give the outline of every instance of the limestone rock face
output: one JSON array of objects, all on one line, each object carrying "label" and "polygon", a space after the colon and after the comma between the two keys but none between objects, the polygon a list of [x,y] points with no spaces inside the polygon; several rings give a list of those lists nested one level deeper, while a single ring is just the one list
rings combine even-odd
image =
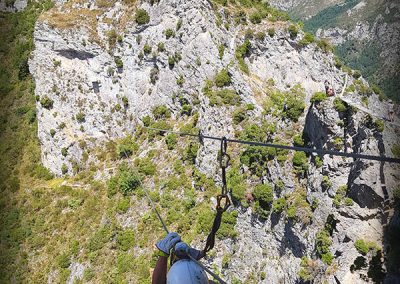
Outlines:
[{"label": "limestone rock face", "polygon": [[7,3],[10,2],[5,0],[0,0],[0,11],[5,12],[17,12],[21,11],[25,9],[27,5],[28,0],[16,0],[11,4]]},{"label": "limestone rock face", "polygon": [[[232,120],[233,106],[211,107],[209,99],[202,90],[207,79],[212,80],[221,69],[226,68],[231,76],[231,86],[239,95],[242,103],[255,105],[251,115],[269,120],[272,116],[264,112],[265,89],[272,85],[283,92],[297,85],[304,88],[306,110],[296,125],[303,131],[308,147],[386,155],[395,143],[396,125],[387,125],[382,133],[369,129],[364,122],[366,115],[363,111],[346,115],[335,110],[332,98],[318,104],[310,105],[310,99],[314,92],[323,90],[325,78],[331,81],[339,94],[345,73],[335,68],[332,54],[325,54],[313,44],[302,48],[298,43],[303,33],[296,40],[290,39],[285,26],[276,26],[275,36],[251,39],[250,55],[243,58],[249,69],[249,74],[241,72],[234,51],[246,40],[242,26],[220,26],[209,1],[165,0],[153,5],[145,2],[138,5],[150,15],[150,22],[139,26],[132,17],[134,10],[118,1],[105,10],[100,10],[95,1],[72,3],[59,1],[57,6],[42,16],[35,29],[35,50],[30,60],[30,70],[35,80],[37,100],[38,134],[41,143],[43,164],[58,176],[72,171],[75,166],[84,167],[99,161],[95,155],[83,159],[82,143],[89,148],[101,147],[106,142],[133,133],[155,106],[166,105],[172,112],[172,116],[178,117],[180,109],[177,98],[182,97],[191,103],[199,114],[197,126],[203,134],[234,137],[234,126]],[[383,237],[378,212],[381,202],[387,200],[379,173],[395,173],[398,169],[390,165],[333,156],[320,157],[323,165],[317,167],[316,156],[307,157],[308,168],[302,175],[294,175],[290,153],[287,161],[280,162],[273,160],[263,181],[275,184],[279,179],[285,186],[277,199],[293,192],[302,187],[308,203],[318,203],[310,217],[304,211],[304,222],[295,222],[283,213],[273,213],[265,220],[259,219],[250,208],[238,206],[237,239],[221,242],[215,256],[208,259],[208,264],[221,268],[224,255],[230,254],[230,264],[221,272],[227,281],[250,279],[254,273],[266,273],[267,279],[255,278],[259,283],[298,283],[301,258],[305,256],[315,258],[315,236],[324,226],[329,215],[333,215],[337,224],[332,234],[331,254],[335,255],[336,277],[344,283],[361,281],[360,275],[350,273],[350,267],[358,255],[353,243],[357,238],[365,237],[381,245]],[[219,148],[218,142],[206,140],[197,154],[196,166],[210,177],[216,174],[216,158]],[[347,185],[346,197],[354,198],[355,205],[333,204],[339,188]],[[327,266],[318,258],[316,280],[334,282],[334,276],[323,274]],[[386,103],[380,103],[375,93],[367,99],[383,117]],[[283,119],[277,123],[277,136],[286,131],[289,123]],[[392,186],[399,182],[393,175],[386,175],[386,184]],[[321,186],[324,175],[333,183],[328,189]],[[76,278],[80,278],[82,268],[78,263],[74,269]],[[271,23],[266,23],[253,28],[265,32]],[[356,91],[351,98],[360,105],[360,97]],[[219,46],[224,46],[224,53],[219,52]],[[127,220],[119,220],[124,227]],[[167,33],[175,33],[167,39]]]}]

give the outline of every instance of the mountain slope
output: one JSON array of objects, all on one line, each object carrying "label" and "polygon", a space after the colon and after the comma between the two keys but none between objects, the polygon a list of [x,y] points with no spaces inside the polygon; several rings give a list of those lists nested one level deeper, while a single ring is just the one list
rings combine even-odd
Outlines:
[{"label": "mountain slope", "polygon": [[[391,156],[396,153],[398,116],[393,124],[383,122],[380,117],[386,117],[388,102],[381,102],[363,78],[349,78],[347,97],[358,104],[367,105],[378,116],[372,117],[322,93],[325,79],[332,80],[338,93],[343,86],[344,72],[335,67],[334,57],[322,42],[302,41],[305,35],[299,28],[284,20],[286,16],[260,3],[222,6],[203,1],[183,1],[170,0],[151,3],[131,1],[72,1],[61,3],[41,16],[35,27],[34,38],[35,48],[29,60],[29,67],[34,79],[39,138],[42,161],[58,178],[22,178],[14,204],[20,211],[19,219],[28,232],[13,249],[21,254],[15,259],[26,264],[22,279],[27,282],[149,283],[156,255],[154,244],[164,233],[144,194],[143,187],[149,190],[170,230],[179,232],[185,241],[201,249],[213,219],[215,198],[220,190],[221,181],[217,158],[220,146],[218,141],[194,139],[147,130],[144,126],[252,140]],[[228,150],[231,157],[227,178],[235,206],[225,213],[215,248],[203,261],[232,283],[294,283],[308,280],[353,282],[368,278],[379,283],[387,271],[396,271],[398,263],[385,250],[390,233],[398,227],[380,219],[383,203],[393,208],[393,193],[399,181],[397,165],[328,156],[320,157],[267,148],[251,147],[229,143]],[[357,245],[367,240],[367,255]],[[3,277],[6,283],[14,280],[8,271]],[[395,258],[398,245],[393,241],[391,251]],[[248,202],[244,193],[253,194],[254,202]],[[393,262],[383,263],[382,252]],[[359,265],[361,259],[369,265]]]},{"label": "mountain slope", "polygon": [[378,84],[383,90],[387,96],[398,100],[398,83],[400,52],[399,48],[400,36],[399,32],[400,26],[400,5],[392,1],[376,0],[363,1],[359,0],[332,1],[284,1],[277,0],[270,3],[286,10],[296,19],[303,21],[306,29],[316,33],[320,37],[327,38],[335,45],[338,56],[351,68],[360,70],[370,81]]}]

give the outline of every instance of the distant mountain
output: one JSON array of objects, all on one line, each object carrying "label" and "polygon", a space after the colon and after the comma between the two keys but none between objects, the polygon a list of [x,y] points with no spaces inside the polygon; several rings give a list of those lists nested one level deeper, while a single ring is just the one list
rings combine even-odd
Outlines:
[{"label": "distant mountain", "polygon": [[305,29],[315,33],[321,37],[328,38],[336,47],[336,54],[342,59],[345,64],[354,69],[358,69],[372,82],[377,83],[388,97],[400,100],[399,90],[400,86],[399,78],[400,72],[400,5],[397,1],[383,0],[325,0],[321,1],[311,0],[304,1],[294,0],[271,0],[272,5],[286,11],[295,19],[304,22]]}]

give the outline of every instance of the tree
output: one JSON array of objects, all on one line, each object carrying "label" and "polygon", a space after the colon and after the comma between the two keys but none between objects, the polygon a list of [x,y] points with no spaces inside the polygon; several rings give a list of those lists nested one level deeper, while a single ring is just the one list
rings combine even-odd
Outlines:
[{"label": "tree", "polygon": [[146,24],[150,22],[150,17],[146,10],[142,9],[138,9],[135,16],[135,20],[138,25],[141,25]]}]

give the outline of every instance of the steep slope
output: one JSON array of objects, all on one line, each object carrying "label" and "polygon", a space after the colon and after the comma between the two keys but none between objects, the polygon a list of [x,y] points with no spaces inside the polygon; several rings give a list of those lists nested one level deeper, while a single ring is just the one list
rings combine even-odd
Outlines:
[{"label": "steep slope", "polygon": [[[148,283],[154,260],[154,242],[164,234],[138,183],[139,177],[160,208],[169,228],[178,231],[190,244],[200,247],[212,223],[213,205],[220,183],[217,160],[219,143],[207,140],[202,143],[172,134],[166,135],[144,129],[143,125],[181,131],[280,143],[312,146],[365,153],[390,155],[397,144],[395,124],[383,126],[381,120],[353,110],[339,100],[320,98],[318,102],[313,94],[324,88],[324,79],[332,80],[335,86],[341,86],[345,73],[334,66],[334,56],[317,47],[315,43],[301,44],[302,32],[292,34],[289,22],[274,21],[279,13],[269,8],[232,5],[226,8],[203,1],[183,1],[170,0],[157,3],[138,3],[140,10],[130,1],[68,1],[42,15],[35,29],[35,49],[29,62],[35,85],[39,140],[41,144],[43,164],[61,178],[26,187],[20,192],[25,211],[35,212],[30,220],[32,233],[23,244],[27,250],[28,282],[115,282]],[[226,213],[216,247],[205,260],[231,283],[294,283],[311,279],[334,281],[334,277],[348,283],[368,278],[378,282],[382,279],[385,267],[379,255],[385,240],[380,210],[382,201],[391,203],[392,191],[398,184],[398,166],[333,157],[317,157],[269,149],[228,144],[232,159],[228,174],[229,187],[233,190],[234,208]],[[375,105],[384,116],[387,103],[379,101],[364,79],[349,81],[349,92],[359,103]],[[267,11],[269,16],[258,24],[243,25],[247,13],[252,20],[256,9]],[[368,241],[366,256],[361,256],[353,244]],[[248,204],[244,196],[246,192],[254,194],[255,202]],[[376,260],[378,265],[358,265],[360,256],[366,262]],[[385,174],[383,182],[376,168]],[[382,189],[385,184],[389,197]]]},{"label": "steep slope", "polygon": [[321,37],[329,39],[336,47],[337,54],[345,63],[354,69],[360,70],[370,81],[375,82],[382,88],[387,96],[398,100],[398,86],[399,66],[399,27],[400,8],[399,4],[392,1],[373,0],[363,1],[313,1],[281,1],[271,1],[272,4],[287,11],[296,19],[304,21],[305,28]]}]

